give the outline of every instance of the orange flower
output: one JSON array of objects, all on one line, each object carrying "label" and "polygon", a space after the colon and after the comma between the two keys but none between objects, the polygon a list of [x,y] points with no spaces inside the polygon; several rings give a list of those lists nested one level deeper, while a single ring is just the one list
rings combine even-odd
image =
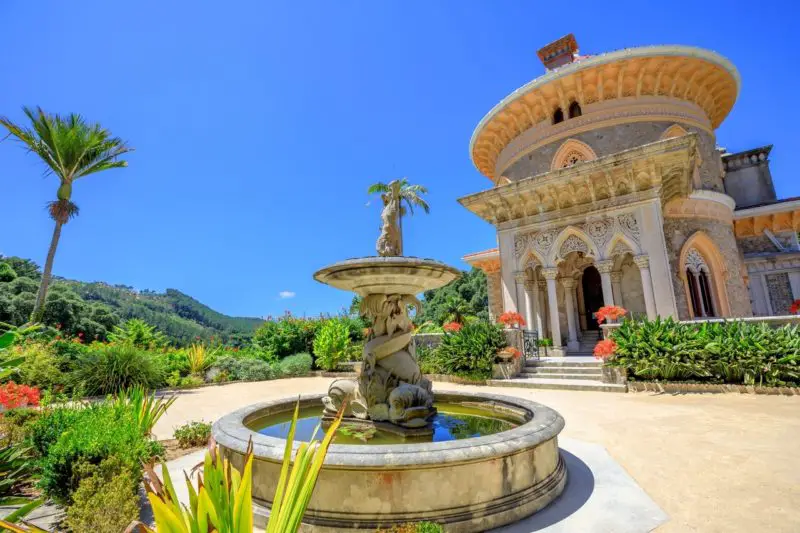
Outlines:
[{"label": "orange flower", "polygon": [[454,321],[444,324],[442,327],[445,332],[456,332],[461,330],[463,326],[459,323]]},{"label": "orange flower", "polygon": [[617,344],[611,339],[605,339],[600,341],[596,344],[594,349],[593,354],[596,359],[605,360],[612,356],[617,348]]},{"label": "orange flower", "polygon": [[594,316],[599,324],[600,324],[607,320],[616,320],[622,317],[627,314],[627,310],[619,306],[603,306],[596,312]]},{"label": "orange flower", "polygon": [[505,312],[498,317],[498,322],[503,324],[509,327],[522,326],[526,325],[524,318],[519,313],[515,312]]}]

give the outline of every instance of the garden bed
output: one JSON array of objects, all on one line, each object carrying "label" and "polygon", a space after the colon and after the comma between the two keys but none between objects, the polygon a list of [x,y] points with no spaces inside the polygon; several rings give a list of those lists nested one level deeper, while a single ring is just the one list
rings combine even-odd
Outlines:
[{"label": "garden bed", "polygon": [[800,387],[775,387],[732,384],[698,383],[665,382],[627,381],[628,392],[652,392],[672,394],[711,393],[715,394],[724,393],[732,393],[766,395],[784,395],[789,396],[800,395]]}]

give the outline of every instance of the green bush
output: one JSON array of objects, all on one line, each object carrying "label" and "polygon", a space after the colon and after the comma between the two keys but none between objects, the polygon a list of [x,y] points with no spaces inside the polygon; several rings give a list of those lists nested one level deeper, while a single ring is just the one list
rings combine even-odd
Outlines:
[{"label": "green bush", "polygon": [[485,321],[475,321],[465,324],[459,331],[445,333],[441,343],[436,349],[441,368],[448,374],[484,379],[491,377],[492,365],[497,352],[508,345],[500,326]]},{"label": "green bush", "polygon": [[[85,465],[98,465],[108,458],[116,458],[121,465],[120,470],[127,470],[137,484],[141,476],[141,463],[163,453],[163,448],[156,442],[150,441],[142,435],[136,418],[130,409],[119,409],[107,401],[84,407],[60,407],[44,413],[35,423],[32,441],[37,452],[42,455],[40,487],[45,495],[61,503],[70,503],[74,492],[85,475]],[[43,426],[51,426],[52,430],[39,433]]]},{"label": "green bush", "polygon": [[121,326],[115,326],[113,330],[108,336],[109,341],[116,343],[126,343],[145,350],[161,350],[165,348],[168,342],[166,336],[154,326],[151,325],[140,319],[129,319]]},{"label": "green bush", "polygon": [[423,345],[421,345],[416,347],[416,355],[418,363],[423,374],[443,374],[447,373],[447,369],[444,368],[440,359],[438,350],[434,347]]},{"label": "green bush", "polygon": [[314,335],[318,321],[293,317],[289,314],[276,320],[268,320],[255,331],[253,338],[253,344],[268,356],[280,358],[286,357],[292,354],[303,352],[311,352]]},{"label": "green bush", "polygon": [[276,378],[278,375],[277,367],[259,359],[247,358],[237,358],[229,356],[225,356],[217,360],[211,372],[216,372],[217,376],[224,375],[230,380],[262,381]]},{"label": "green bush", "polygon": [[0,419],[0,443],[4,445],[18,444],[29,437],[33,425],[40,415],[40,411],[32,408],[21,407],[5,411]]},{"label": "green bush", "polygon": [[67,383],[67,374],[61,370],[62,364],[46,344],[38,342],[23,345],[21,356],[25,357],[25,361],[19,368],[21,382],[44,389],[55,390],[63,389]]},{"label": "green bush", "polygon": [[347,324],[344,320],[337,318],[333,318],[323,322],[316,332],[313,343],[313,348],[317,366],[325,370],[333,370],[337,368],[339,364],[347,359],[350,343],[350,331]]},{"label": "green bush", "polygon": [[77,488],[72,497],[72,502],[67,509],[66,524],[69,530],[75,533],[89,532],[96,533],[119,533],[139,517],[138,480],[116,457],[103,460],[99,465],[85,463],[78,469],[80,480]]},{"label": "green bush", "polygon": [[180,448],[187,448],[200,446],[204,446],[209,440],[211,433],[211,424],[200,421],[193,421],[177,428],[174,432],[174,438],[178,441]]},{"label": "green bush", "polygon": [[187,376],[190,372],[190,364],[186,353],[181,350],[172,350],[158,356],[158,360],[162,366],[162,369],[165,375],[171,375],[177,372],[179,376]]},{"label": "green bush", "polygon": [[79,388],[88,395],[113,394],[123,389],[139,385],[147,389],[154,389],[164,384],[164,377],[163,370],[153,354],[142,350],[128,343],[119,344],[101,345],[98,349],[94,349],[79,359],[72,374],[71,379],[75,388]]},{"label": "green bush", "polygon": [[311,371],[313,363],[313,359],[311,355],[307,353],[299,353],[282,359],[278,365],[280,375],[289,377],[306,375]]},{"label": "green bush", "polygon": [[635,379],[679,381],[688,380],[719,382],[738,384],[779,386],[800,383],[800,326],[794,325],[772,328],[768,324],[733,321],[717,323],[678,323],[671,318],[658,320],[626,321],[611,335],[617,346],[608,364],[626,368],[629,376]]}]

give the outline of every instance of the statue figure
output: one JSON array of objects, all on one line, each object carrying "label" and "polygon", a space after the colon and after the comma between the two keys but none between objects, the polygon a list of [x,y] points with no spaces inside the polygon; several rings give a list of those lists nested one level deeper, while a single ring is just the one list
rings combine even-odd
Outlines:
[{"label": "statue figure", "polygon": [[363,298],[361,305],[362,314],[371,320],[373,326],[364,347],[361,372],[357,381],[337,380],[330,386],[329,393],[323,400],[327,413],[334,413],[346,400],[347,414],[361,419],[369,418],[375,421],[387,420],[398,425],[409,427],[420,427],[426,425],[430,417],[434,414],[432,389],[430,381],[424,378],[413,353],[412,338],[412,324],[407,314],[407,306],[420,307],[419,301],[412,295],[399,295],[371,294]]},{"label": "statue figure", "polygon": [[401,255],[401,237],[398,219],[400,212],[400,202],[389,192],[380,195],[383,201],[384,207],[381,213],[381,218],[382,222],[381,233],[376,244],[376,249],[379,256],[384,257]]}]

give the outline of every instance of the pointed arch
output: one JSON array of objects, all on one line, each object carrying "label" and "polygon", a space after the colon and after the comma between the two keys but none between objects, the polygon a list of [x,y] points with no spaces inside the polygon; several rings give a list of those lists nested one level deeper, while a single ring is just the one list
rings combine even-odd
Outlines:
[{"label": "pointed arch", "polygon": [[688,134],[688,131],[679,124],[675,123],[667,128],[661,135],[659,140],[663,140],[683,136]]},{"label": "pointed arch", "polygon": [[625,247],[632,255],[638,255],[642,253],[640,246],[632,239],[626,235],[620,232],[613,235],[604,249],[604,258],[612,258],[621,253]]},{"label": "pointed arch", "polygon": [[521,255],[517,261],[516,270],[520,271],[535,266],[545,265],[544,258],[536,250],[529,246]]},{"label": "pointed arch", "polygon": [[562,168],[568,167],[581,162],[597,159],[596,154],[589,145],[581,141],[574,139],[568,139],[561,145],[554,155],[551,165],[551,170],[556,170]]},{"label": "pointed arch", "polygon": [[[713,240],[703,230],[698,230],[689,237],[682,247],[679,257],[679,274],[683,282],[689,310],[690,317],[695,319],[696,313],[692,305],[693,299],[707,297],[713,304],[713,309],[716,315],[722,317],[730,317],[730,307],[726,287],[726,282],[729,276],[725,260]],[[699,282],[690,278],[687,272],[692,275],[704,276],[703,287],[700,287]],[[710,294],[698,294],[704,290],[709,289]]]},{"label": "pointed arch", "polygon": [[597,259],[601,258],[599,251],[593,240],[580,228],[573,226],[568,226],[562,230],[556,238],[547,258],[547,265],[554,266],[563,260],[565,255],[572,251],[580,251],[593,258]]}]

